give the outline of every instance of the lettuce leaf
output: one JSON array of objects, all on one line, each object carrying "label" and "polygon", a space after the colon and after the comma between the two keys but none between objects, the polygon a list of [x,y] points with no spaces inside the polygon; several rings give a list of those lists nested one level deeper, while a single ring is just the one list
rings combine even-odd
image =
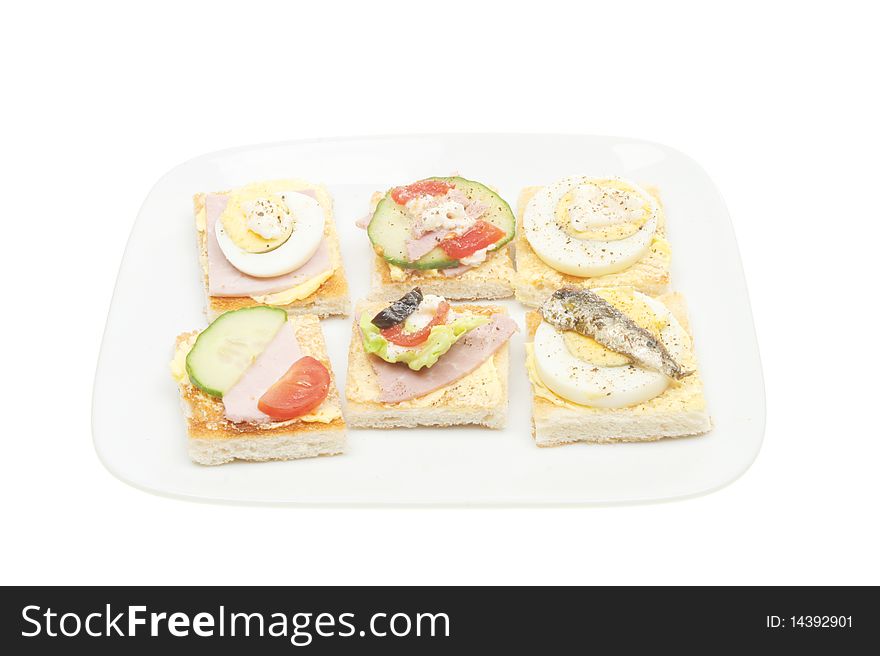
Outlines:
[{"label": "lettuce leaf", "polygon": [[359,323],[365,350],[369,353],[376,355],[389,363],[402,362],[407,364],[410,369],[416,370],[434,365],[442,355],[447,352],[456,341],[468,331],[490,321],[488,316],[472,313],[464,313],[456,315],[453,321],[444,325],[434,326],[425,342],[416,347],[407,348],[391,344],[382,336],[378,327],[371,323],[372,315],[364,312]]}]

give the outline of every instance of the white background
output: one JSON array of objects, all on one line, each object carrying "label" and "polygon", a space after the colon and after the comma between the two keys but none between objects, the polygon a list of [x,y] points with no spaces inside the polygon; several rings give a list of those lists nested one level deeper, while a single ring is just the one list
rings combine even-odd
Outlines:
[{"label": "white background", "polygon": [[[291,583],[878,583],[878,366],[877,283],[880,153],[876,19],[867,14],[868,3],[730,3],[726,10],[706,3],[565,3],[544,0],[527,3],[261,3],[36,3],[6,11],[0,29],[3,70],[0,148],[3,394],[1,583]],[[96,459],[90,436],[91,387],[103,326],[125,241],[138,209],[154,181],[174,165],[204,152],[244,144],[320,136],[461,131],[616,133],[675,146],[706,166],[730,206],[749,283],[766,376],[768,419],[764,450],[739,481],[707,497],[667,504],[589,509],[477,510],[314,510],[216,506],[153,497],[115,480]]]}]

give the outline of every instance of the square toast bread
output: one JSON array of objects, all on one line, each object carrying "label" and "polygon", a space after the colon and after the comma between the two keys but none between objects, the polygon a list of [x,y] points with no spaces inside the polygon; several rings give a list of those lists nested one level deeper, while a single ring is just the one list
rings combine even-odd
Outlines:
[{"label": "square toast bread", "polygon": [[[545,387],[541,390],[535,383],[533,371],[529,371],[532,393],[532,434],[538,446],[555,446],[575,442],[607,443],[618,442],[639,442],[704,434],[712,428],[703,393],[703,383],[698,370],[696,358],[691,347],[687,358],[680,363],[687,369],[691,369],[695,372],[678,382],[671,383],[664,393],[644,403],[624,408],[597,408],[579,405],[563,400]],[[655,298],[666,306],[686,331],[691,336],[684,299],[679,293],[666,293]],[[527,344],[526,353],[530,352],[535,333],[542,320],[538,311],[529,311],[526,315]]]},{"label": "square toast bread", "polygon": [[[323,318],[334,315],[347,315],[350,307],[349,292],[340,250],[339,239],[334,219],[332,199],[324,186],[298,182],[299,188],[313,191],[324,212],[325,218],[325,228],[324,233],[334,270],[332,274],[314,293],[303,299],[297,300],[285,305],[279,305],[291,315],[306,314],[313,314]],[[193,196],[193,204],[199,251],[199,260],[202,271],[202,280],[206,297],[206,313],[210,322],[224,312],[260,305],[258,301],[249,296],[235,297],[218,297],[209,295],[209,281],[205,202],[206,193],[198,193]],[[217,192],[225,195],[231,192]]]},{"label": "square toast bread", "polygon": [[[375,357],[364,350],[358,319],[364,312],[377,313],[388,304],[381,302],[363,302],[356,307],[349,352],[346,392],[347,405],[346,418],[349,426],[360,428],[385,428],[427,426],[475,425],[501,429],[506,423],[508,396],[509,342],[505,344],[477,369],[449,385],[417,398],[396,403],[385,403],[377,401],[379,394],[378,376],[369,361]],[[505,308],[485,305],[455,305],[455,310],[467,310],[487,315],[506,312]]]},{"label": "square toast bread", "polygon": [[[320,361],[330,371],[331,383],[327,398],[313,413],[327,412],[328,418],[335,416],[330,422],[294,420],[262,425],[229,422],[224,415],[224,406],[221,399],[207,394],[194,386],[186,377],[177,383],[187,426],[189,456],[198,464],[215,465],[237,460],[284,460],[342,453],[345,447],[346,427],[341,411],[340,398],[318,318],[313,315],[297,315],[288,317],[302,351]],[[180,334],[176,340],[176,348],[188,351],[200,331]]]}]

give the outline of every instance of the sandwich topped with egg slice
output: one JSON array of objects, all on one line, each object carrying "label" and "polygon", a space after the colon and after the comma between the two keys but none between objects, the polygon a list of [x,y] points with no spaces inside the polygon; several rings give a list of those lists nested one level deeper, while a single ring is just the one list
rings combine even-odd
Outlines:
[{"label": "sandwich topped with egg slice", "polygon": [[531,341],[526,344],[526,362],[533,393],[533,433],[537,446],[551,446],[574,442],[619,442],[646,441],[703,434],[711,428],[682,296],[670,292],[654,299],[630,287],[612,287],[592,290],[558,289],[538,310],[527,313],[527,328]]},{"label": "sandwich topped with egg slice", "polygon": [[345,446],[345,425],[318,317],[311,315],[289,316],[284,309],[266,306],[254,306],[224,313],[201,332],[195,331],[178,336],[171,368],[187,421],[189,455],[195,463],[214,466],[236,460],[262,461],[294,459],[342,453]]},{"label": "sandwich topped with egg slice", "polygon": [[346,395],[348,401],[347,422],[353,427],[380,428],[426,426],[479,425],[498,429],[505,425],[508,400],[508,341],[518,327],[502,307],[476,305],[452,305],[444,298],[415,288],[390,305],[384,302],[364,303],[357,309],[350,348]]},{"label": "sandwich topped with egg slice", "polygon": [[194,195],[194,207],[203,279],[207,298],[207,315],[210,320],[222,312],[260,305],[282,307],[290,314],[312,313],[321,317],[347,314],[349,306],[348,292],[333,215],[331,198],[323,186],[292,179],[255,183],[224,192],[202,193]]},{"label": "sandwich topped with egg slice", "polygon": [[521,192],[518,205],[521,228],[516,241],[516,263],[515,292],[517,299],[527,305],[538,306],[557,289],[564,286],[579,289],[619,286],[633,287],[650,295],[662,293],[668,287],[671,250],[666,238],[665,214],[657,191],[617,177],[570,176],[544,187],[528,187]]},{"label": "sandwich topped with egg slice", "polygon": [[508,204],[494,191],[481,183],[455,176],[424,179],[372,195],[370,215],[357,224],[366,228],[374,250],[371,300],[389,300],[400,297],[416,284],[427,294],[435,294],[454,299],[491,299],[513,296],[513,266],[507,245],[515,234],[516,220]]}]

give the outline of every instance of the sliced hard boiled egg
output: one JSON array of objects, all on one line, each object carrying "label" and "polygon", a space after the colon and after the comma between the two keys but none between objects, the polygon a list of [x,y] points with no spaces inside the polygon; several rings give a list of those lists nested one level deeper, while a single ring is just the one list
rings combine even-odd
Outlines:
[{"label": "sliced hard boiled egg", "polygon": [[[594,407],[611,408],[625,407],[645,402],[663,393],[670,383],[670,379],[662,373],[617,359],[608,359],[606,365],[600,365],[599,353],[593,349],[585,351],[578,347],[572,348],[572,341],[565,332],[546,322],[542,322],[535,333],[533,349],[535,368],[543,384],[558,396],[577,404]],[[660,332],[660,338],[672,356],[678,359],[684,354],[689,338],[683,328],[662,303],[637,292],[637,297],[648,305],[664,326]],[[584,359],[585,353],[590,359]]]},{"label": "sliced hard boiled egg", "polygon": [[603,275],[620,271],[634,264],[648,249],[656,231],[660,207],[650,193],[634,183],[620,178],[598,178],[582,176],[572,176],[559,181],[539,191],[528,203],[523,220],[525,235],[536,254],[548,265],[563,273],[583,277]]},{"label": "sliced hard boiled egg", "polygon": [[[251,276],[265,278],[283,275],[299,268],[309,260],[317,250],[323,238],[324,226],[324,217],[322,207],[313,197],[297,192],[279,192],[276,196],[283,197],[283,202],[291,217],[288,236],[281,244],[271,250],[263,252],[250,252],[238,244],[231,238],[223,221],[217,221],[215,231],[218,243],[225,257],[236,269]],[[267,232],[272,231],[271,221],[261,222],[254,220],[255,226],[248,226],[248,230],[258,228]],[[279,229],[285,228],[279,220]]]}]

